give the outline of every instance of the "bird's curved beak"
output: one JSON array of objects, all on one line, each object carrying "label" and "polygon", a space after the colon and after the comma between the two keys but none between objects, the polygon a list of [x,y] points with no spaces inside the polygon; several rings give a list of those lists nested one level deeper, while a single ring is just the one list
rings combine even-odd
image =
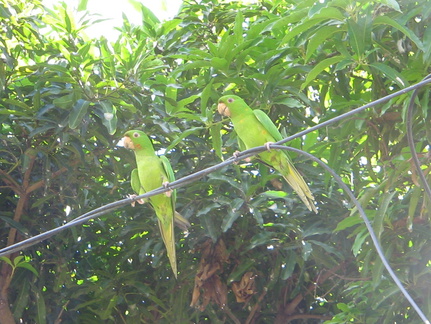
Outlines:
[{"label": "bird's curved beak", "polygon": [[133,143],[129,136],[124,136],[123,139],[123,143],[124,147],[128,149],[132,149],[133,150],[135,148]]},{"label": "bird's curved beak", "polygon": [[224,116],[230,117],[231,115],[229,108],[222,102],[219,102],[217,108],[217,109],[219,113],[220,114]]}]

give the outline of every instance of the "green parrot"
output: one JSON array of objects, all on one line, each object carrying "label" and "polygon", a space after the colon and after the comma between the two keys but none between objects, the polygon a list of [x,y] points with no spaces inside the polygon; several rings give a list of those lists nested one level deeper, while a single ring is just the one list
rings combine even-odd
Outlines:
[{"label": "green parrot", "polygon": [[[134,150],[137,164],[137,168],[132,171],[131,176],[131,185],[136,194],[140,195],[163,186],[166,184],[175,180],[173,171],[168,159],[164,156],[157,156],[155,152],[151,141],[147,135],[143,132],[138,130],[130,130],[124,134],[123,142],[125,148]],[[168,192],[150,197],[148,199],[156,213],[161,234],[174,275],[177,277],[177,269],[175,245],[174,232],[174,223],[184,231],[191,225],[188,221],[175,211],[176,192],[174,190]]]},{"label": "green parrot", "polygon": [[[239,145],[241,149],[249,149],[255,147],[264,145],[282,140],[282,136],[270,118],[262,110],[252,110],[240,97],[233,95],[227,95],[220,98],[218,102],[218,112],[224,116],[230,117],[238,137]],[[317,210],[314,204],[314,198],[308,186],[305,182],[303,178],[294,166],[286,150],[271,150],[271,151],[260,153],[259,158],[263,162],[280,172],[289,185],[293,188],[310,211],[312,210],[317,214]]]}]

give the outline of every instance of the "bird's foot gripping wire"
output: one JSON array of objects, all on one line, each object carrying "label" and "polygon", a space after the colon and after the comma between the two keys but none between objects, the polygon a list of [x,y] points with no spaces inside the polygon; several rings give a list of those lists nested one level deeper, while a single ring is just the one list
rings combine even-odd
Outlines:
[{"label": "bird's foot gripping wire", "polygon": [[274,144],[274,142],[268,142],[264,144],[265,148],[269,151],[271,151],[271,149],[270,145]]},{"label": "bird's foot gripping wire", "polygon": [[[240,158],[239,157],[239,155],[240,151],[236,151],[233,153],[233,157],[236,159]],[[251,162],[252,159],[249,157],[248,157],[244,159],[243,160],[248,163]],[[238,164],[239,162],[240,161],[235,161],[234,164]]]},{"label": "bird's foot gripping wire", "polygon": [[168,190],[164,193],[167,197],[171,197],[173,190],[171,189],[169,187],[169,182],[163,182],[162,185],[164,188],[169,188],[169,192]]},{"label": "bird's foot gripping wire", "polygon": [[[139,199],[132,201],[131,205],[133,206],[131,207],[135,207],[135,206],[136,201],[138,204],[145,204],[145,200],[143,199]],[[132,199],[138,196],[139,195],[133,194],[129,195],[128,194],[128,198],[131,198]]]}]

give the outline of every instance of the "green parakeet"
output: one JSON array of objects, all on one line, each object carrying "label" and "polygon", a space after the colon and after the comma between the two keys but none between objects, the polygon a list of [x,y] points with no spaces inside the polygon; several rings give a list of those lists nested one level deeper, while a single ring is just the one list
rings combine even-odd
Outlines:
[{"label": "green parakeet", "polygon": [[[230,117],[238,137],[239,143],[241,149],[249,149],[255,147],[282,140],[282,136],[270,118],[262,110],[252,110],[240,97],[233,95],[227,95],[220,98],[218,104],[218,112],[224,116]],[[312,210],[317,214],[317,210],[314,204],[314,198],[308,186],[293,164],[286,150],[272,150],[267,152],[263,152],[259,154],[259,159],[268,165],[280,172],[287,182],[293,188],[310,211]]]},{"label": "green parakeet", "polygon": [[[152,143],[149,138],[144,132],[137,130],[130,130],[124,134],[123,143],[124,141],[124,147],[134,150],[137,164],[137,168],[132,171],[131,176],[131,185],[133,190],[139,195],[161,187],[166,183],[174,181],[174,176],[172,168],[166,157],[156,155]],[[174,233],[174,220],[176,225],[183,229],[187,229],[190,225],[188,221],[175,211],[175,205],[176,195],[175,190],[150,197],[148,199],[156,213],[161,234],[174,275],[177,277],[177,270],[176,255]]]}]

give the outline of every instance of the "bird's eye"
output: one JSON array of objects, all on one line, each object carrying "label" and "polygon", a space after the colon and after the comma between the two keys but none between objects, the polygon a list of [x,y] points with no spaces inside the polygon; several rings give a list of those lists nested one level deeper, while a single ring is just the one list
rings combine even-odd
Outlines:
[{"label": "bird's eye", "polygon": [[228,101],[230,103],[231,103],[235,100],[232,98],[228,98],[227,102]]},{"label": "bird's eye", "polygon": [[139,133],[135,132],[134,134],[133,132],[133,137],[138,138],[139,137]]}]

